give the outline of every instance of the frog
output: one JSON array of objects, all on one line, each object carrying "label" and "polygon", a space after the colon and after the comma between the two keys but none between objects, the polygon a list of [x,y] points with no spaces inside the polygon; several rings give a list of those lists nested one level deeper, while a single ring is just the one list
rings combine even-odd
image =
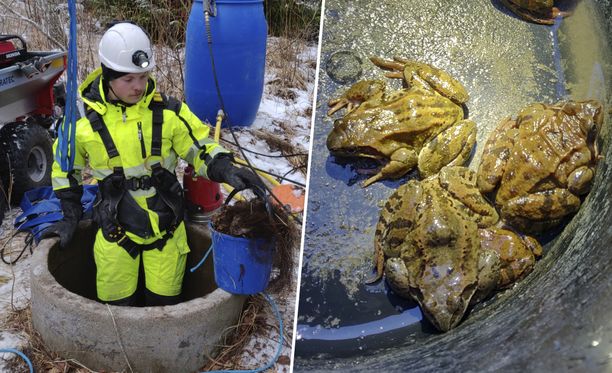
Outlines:
[{"label": "frog", "polygon": [[555,2],[554,0],[502,0],[502,3],[509,9],[518,16],[531,22],[548,25],[554,24],[556,17],[566,17],[572,14],[568,11],[562,11],[558,8],[554,6]]},{"label": "frog", "polygon": [[481,192],[492,196],[504,222],[520,231],[531,234],[541,234],[558,225],[568,217],[577,212],[581,205],[581,199],[589,192],[598,161],[602,158],[599,153],[598,142],[599,134],[603,121],[603,108],[601,103],[595,100],[578,101],[568,100],[554,104],[534,103],[523,108],[514,119],[510,117],[504,118],[486,141],[478,171],[478,187]]},{"label": "frog", "polygon": [[411,180],[399,187],[387,200],[382,210],[376,227],[375,240],[377,279],[384,275],[389,286],[399,296],[415,300],[419,305],[424,316],[440,331],[445,332],[457,326],[463,318],[469,307],[485,299],[496,291],[509,287],[532,271],[535,261],[542,251],[538,241],[499,226],[499,216],[495,208],[482,195],[478,189],[476,172],[461,166],[445,166],[437,174],[423,180]]},{"label": "frog", "polygon": [[401,78],[407,87],[399,90],[387,91],[385,82],[380,80],[363,80],[354,84],[342,95],[329,101],[329,116],[345,107],[345,115],[334,121],[333,128],[327,138],[327,147],[332,155],[339,157],[369,158],[384,164],[374,175],[366,179],[362,185],[366,187],[380,180],[400,178],[417,166],[422,179],[437,173],[444,165],[464,165],[470,157],[476,141],[476,123],[464,117],[463,105],[470,99],[466,89],[446,72],[424,63],[398,58],[391,61],[372,56],[371,61],[382,69],[391,70],[385,75],[389,78]]}]

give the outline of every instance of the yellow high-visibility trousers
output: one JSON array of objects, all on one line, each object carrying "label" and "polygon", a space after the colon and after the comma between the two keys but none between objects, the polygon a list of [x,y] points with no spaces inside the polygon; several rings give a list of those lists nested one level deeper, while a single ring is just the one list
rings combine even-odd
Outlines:
[{"label": "yellow high-visibility trousers", "polygon": [[129,297],[135,292],[138,286],[138,277],[141,254],[144,270],[146,288],[153,293],[164,296],[175,296],[180,294],[186,263],[187,255],[190,251],[187,241],[185,226],[182,222],[175,231],[173,237],[169,238],[161,251],[157,249],[143,251],[136,258],[132,258],[127,251],[116,243],[107,241],[103,236],[101,229],[97,232],[94,245],[94,257],[97,269],[96,278],[97,296],[102,301],[109,302]]}]

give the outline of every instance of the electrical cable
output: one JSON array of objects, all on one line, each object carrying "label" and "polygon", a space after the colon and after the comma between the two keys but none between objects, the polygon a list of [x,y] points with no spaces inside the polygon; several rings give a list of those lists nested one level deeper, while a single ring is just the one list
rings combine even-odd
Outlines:
[{"label": "electrical cable", "polygon": [[10,265],[14,265],[22,256],[27,248],[29,247],[31,255],[33,252],[34,234],[29,231],[24,240],[25,245],[15,260],[9,261],[5,258],[5,250],[8,244],[14,239],[16,235],[20,233],[20,229],[25,223],[26,225],[27,219],[17,227],[15,233],[4,243],[0,249],[0,258],[5,264]]},{"label": "electrical cable", "polygon": [[34,373],[33,365],[32,364],[28,357],[22,352],[18,350],[11,348],[2,348],[1,350],[0,348],[0,353],[13,353],[17,355],[23,359],[27,364],[29,368],[30,373]]},{"label": "electrical cable", "polygon": [[[204,8],[205,27],[206,29],[209,53],[211,61],[211,66],[216,89],[221,109],[225,115],[224,119],[227,121],[230,132],[244,160],[246,161],[247,165],[257,177],[260,177],[255,170],[253,166],[246,156],[245,152],[242,146],[240,146],[236,135],[232,127],[229,115],[225,109],[225,107],[217,75],[212,46],[212,35],[210,27],[210,16],[209,5],[207,1],[204,2],[208,4]],[[286,206],[279,200],[277,196],[273,194],[269,187],[262,181],[262,183],[268,193],[278,204],[281,208],[285,209],[288,214],[292,212],[287,210]],[[300,224],[302,224],[302,220],[295,216],[294,219]]]},{"label": "electrical cable", "polygon": [[[277,178],[278,179],[283,180],[283,179],[293,184],[303,187],[307,186],[306,185],[300,182],[294,180],[288,179],[283,176],[261,169],[258,168],[253,166],[251,168],[259,172],[261,172],[272,176]],[[295,167],[291,169],[289,173],[290,173],[300,167]],[[239,163],[241,162],[236,162]]]},{"label": "electrical cable", "polygon": [[[281,182],[284,180],[292,182],[290,180],[286,178],[286,176],[294,172],[303,167],[304,166],[297,166],[295,167],[294,167],[288,171],[281,177],[279,178],[279,182]],[[305,185],[304,186],[305,188]]]},{"label": "electrical cable", "polygon": [[[243,147],[243,149],[247,152],[258,155],[263,156],[270,158],[285,158],[297,156],[307,156],[310,154],[306,153],[297,153],[281,155],[271,155],[258,152]],[[236,146],[240,146],[229,140],[221,138],[220,140],[227,143]]]},{"label": "electrical cable", "polygon": [[[5,258],[5,254],[6,244],[0,249],[0,257],[3,262],[8,265],[12,265],[16,263],[22,256],[29,247],[30,251],[30,254],[33,254],[33,246],[34,236],[32,233],[28,233],[24,241],[25,245],[17,257],[13,261],[9,261]],[[7,242],[7,243],[13,240],[13,238],[20,232],[15,232]]]}]

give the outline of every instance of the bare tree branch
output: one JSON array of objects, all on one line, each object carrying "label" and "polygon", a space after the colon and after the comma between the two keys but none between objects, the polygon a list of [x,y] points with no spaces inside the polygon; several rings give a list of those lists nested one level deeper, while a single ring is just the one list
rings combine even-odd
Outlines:
[{"label": "bare tree branch", "polygon": [[31,25],[39,31],[45,36],[54,44],[58,47],[63,51],[67,50],[66,49],[65,45],[53,37],[46,31],[37,23],[29,18],[22,15],[17,12],[10,7],[4,0],[0,0],[0,6],[1,6],[21,20]]}]

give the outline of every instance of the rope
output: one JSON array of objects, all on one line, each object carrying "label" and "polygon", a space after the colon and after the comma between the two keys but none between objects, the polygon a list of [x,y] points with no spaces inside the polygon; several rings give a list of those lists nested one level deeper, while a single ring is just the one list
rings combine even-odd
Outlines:
[{"label": "rope", "polygon": [[29,359],[25,354],[18,350],[11,348],[6,348],[4,349],[0,349],[0,353],[12,353],[16,354],[24,360],[27,364],[29,368],[30,373],[34,373],[33,365]]},{"label": "rope", "polygon": [[55,157],[64,173],[73,170],[76,149],[75,149],[77,108],[76,97],[78,88],[76,79],[78,71],[77,38],[76,17],[76,0],[68,0],[68,9],[70,21],[69,30],[70,36],[69,40],[68,53],[66,95],[66,102],[64,116],[62,123],[58,127],[58,145],[56,149]]}]

